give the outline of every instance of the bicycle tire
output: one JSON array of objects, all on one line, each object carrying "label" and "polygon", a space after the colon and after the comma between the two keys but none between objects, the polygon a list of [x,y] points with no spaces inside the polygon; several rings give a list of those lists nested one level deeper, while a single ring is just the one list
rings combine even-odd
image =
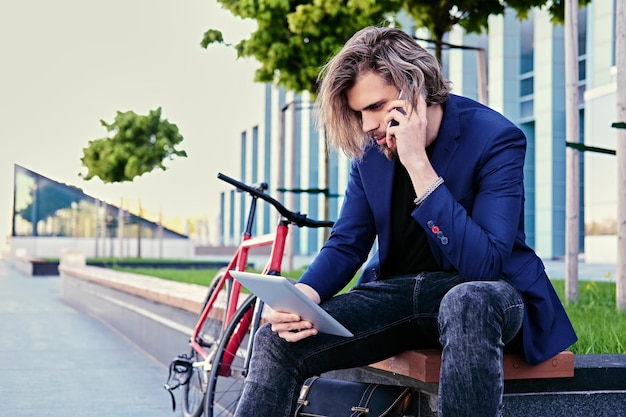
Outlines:
[{"label": "bicycle tire", "polygon": [[[205,400],[208,384],[208,372],[201,367],[194,365],[191,369],[191,374],[188,383],[182,386],[181,391],[181,413],[182,417],[200,417],[203,413]],[[209,354],[214,354],[217,349],[223,329],[223,323],[224,317],[209,317],[205,322],[200,331],[200,337],[202,340],[202,345],[208,350]],[[203,310],[214,292],[220,279],[225,274],[225,269],[221,269],[213,279],[205,300]],[[201,356],[193,349],[191,349],[191,357],[194,363],[203,361]]]},{"label": "bicycle tire", "polygon": [[[205,406],[205,417],[232,416],[241,396],[247,372],[243,365],[248,362],[248,342],[252,336],[253,326],[251,322],[257,297],[250,295],[236,312],[232,320],[224,333],[211,368]],[[228,353],[228,345],[236,339],[237,348],[234,354]],[[233,360],[229,366],[223,366],[229,360]],[[242,326],[246,326],[244,332],[239,332]]]}]

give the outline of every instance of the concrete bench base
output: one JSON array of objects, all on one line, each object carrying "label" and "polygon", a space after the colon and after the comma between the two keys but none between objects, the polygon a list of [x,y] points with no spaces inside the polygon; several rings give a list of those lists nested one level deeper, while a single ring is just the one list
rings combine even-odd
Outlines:
[{"label": "concrete bench base", "polygon": [[[406,351],[401,354],[369,366],[395,374],[399,374],[425,382],[438,382],[441,364],[441,350],[424,350]],[[529,365],[521,355],[513,354],[505,354],[503,361],[504,380],[511,379],[554,378],[574,377],[574,356],[572,352],[564,351],[549,360],[534,366]]]},{"label": "concrete bench base", "polygon": [[59,263],[57,262],[50,262],[40,258],[19,257],[14,259],[13,264],[16,269],[27,276],[52,276],[59,275],[58,267]]},{"label": "concrete bench base", "polygon": [[[503,401],[504,417],[626,417],[626,355],[574,355],[575,367],[573,377],[555,378],[512,379],[505,380]],[[426,382],[398,373],[394,373],[369,366],[329,372],[323,376],[340,379],[376,383],[409,386],[415,388],[416,394],[408,415],[415,417],[437,417],[438,405],[438,382]]]}]

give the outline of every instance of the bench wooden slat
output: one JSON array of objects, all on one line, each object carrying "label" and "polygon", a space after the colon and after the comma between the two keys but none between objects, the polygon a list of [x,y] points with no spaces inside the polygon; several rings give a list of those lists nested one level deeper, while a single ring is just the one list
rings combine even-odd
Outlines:
[{"label": "bench wooden slat", "polygon": [[[438,382],[441,363],[441,350],[424,350],[406,351],[401,354],[371,365],[371,367],[389,372],[406,376],[425,382]],[[521,355],[505,353],[503,360],[504,380],[515,379],[574,377],[574,354],[569,351],[564,351],[546,361],[536,365],[529,365]]]}]

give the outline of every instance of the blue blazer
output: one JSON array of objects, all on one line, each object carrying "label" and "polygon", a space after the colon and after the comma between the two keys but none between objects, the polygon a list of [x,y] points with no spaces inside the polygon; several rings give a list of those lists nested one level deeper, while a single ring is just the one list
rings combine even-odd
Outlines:
[{"label": "blue blazer", "polygon": [[[525,315],[522,329],[524,351],[527,361],[532,364],[542,362],[570,346],[577,338],[568,317],[547,276],[542,261],[525,242],[523,169],[527,141],[521,130],[497,112],[467,98],[451,95],[445,105],[443,118],[431,159],[432,167],[446,181],[412,212],[412,217],[426,230],[432,253],[442,271],[456,270],[468,281],[506,279],[519,289],[525,301]],[[363,271],[360,282],[375,280],[390,251],[391,224],[389,220],[393,213],[391,194],[396,162],[388,160],[375,145],[367,149],[362,160],[353,162],[341,212],[328,240],[300,280],[316,289],[325,301],[345,286],[367,259],[373,243],[378,239],[378,251]]]}]

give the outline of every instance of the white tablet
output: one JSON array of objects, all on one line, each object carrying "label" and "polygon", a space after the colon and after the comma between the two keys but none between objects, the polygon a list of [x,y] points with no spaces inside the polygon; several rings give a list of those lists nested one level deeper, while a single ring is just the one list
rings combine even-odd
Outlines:
[{"label": "white tablet", "polygon": [[277,311],[291,312],[299,315],[303,319],[311,322],[318,331],[330,334],[348,337],[352,337],[354,335],[334,318],[318,305],[311,300],[290,281],[285,277],[238,271],[230,271],[231,275],[244,286],[265,303]]}]

